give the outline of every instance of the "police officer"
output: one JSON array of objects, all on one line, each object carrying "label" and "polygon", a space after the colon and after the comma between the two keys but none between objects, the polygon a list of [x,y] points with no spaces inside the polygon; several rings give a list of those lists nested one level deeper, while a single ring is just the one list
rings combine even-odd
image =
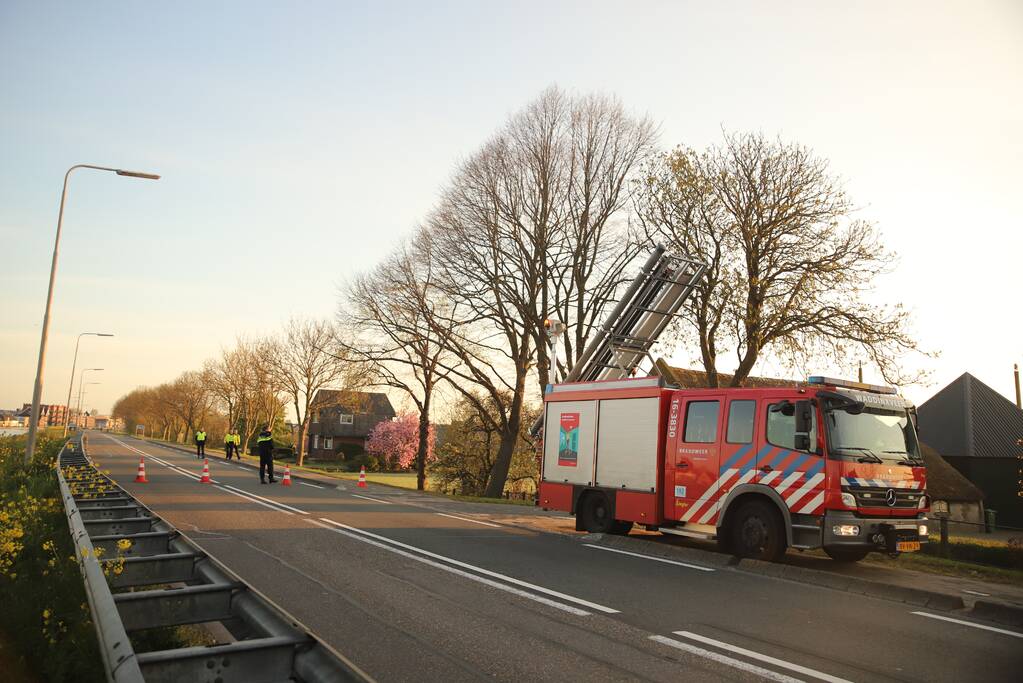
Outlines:
[{"label": "police officer", "polygon": [[241,438],[239,433],[236,430],[232,433],[233,451],[236,460],[240,460],[240,452]]},{"label": "police officer", "polygon": [[195,434],[195,438],[197,449],[197,459],[202,459],[205,455],[206,432],[200,427]]},{"label": "police officer", "polygon": [[259,475],[261,484],[267,484],[264,474],[268,472],[269,478],[269,483],[275,483],[273,464],[273,442],[271,434],[268,427],[265,427],[263,431],[257,436],[257,446],[260,460],[259,471]]},{"label": "police officer", "polygon": [[234,447],[234,443],[232,431],[228,430],[225,434],[224,439],[224,448],[226,459],[230,460],[232,456],[232,451]]}]

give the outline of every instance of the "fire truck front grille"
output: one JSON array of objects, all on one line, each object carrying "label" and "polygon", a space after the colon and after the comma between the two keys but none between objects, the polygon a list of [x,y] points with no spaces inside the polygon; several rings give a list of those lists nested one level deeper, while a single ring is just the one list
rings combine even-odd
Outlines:
[{"label": "fire truck front grille", "polygon": [[[890,489],[886,488],[856,488],[844,490],[851,492],[855,496],[857,503],[860,507],[889,507],[899,509],[914,509],[918,507],[919,501],[923,493],[915,490]],[[895,499],[894,506],[889,503],[889,490],[894,491]]]}]

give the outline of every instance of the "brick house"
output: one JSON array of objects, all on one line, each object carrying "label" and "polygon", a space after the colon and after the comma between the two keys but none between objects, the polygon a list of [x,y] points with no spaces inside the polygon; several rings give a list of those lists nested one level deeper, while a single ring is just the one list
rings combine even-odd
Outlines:
[{"label": "brick house", "polygon": [[311,409],[305,447],[308,457],[318,459],[336,459],[354,456],[364,452],[367,438],[374,427],[381,422],[393,419],[397,415],[385,393],[330,390],[318,390]]}]

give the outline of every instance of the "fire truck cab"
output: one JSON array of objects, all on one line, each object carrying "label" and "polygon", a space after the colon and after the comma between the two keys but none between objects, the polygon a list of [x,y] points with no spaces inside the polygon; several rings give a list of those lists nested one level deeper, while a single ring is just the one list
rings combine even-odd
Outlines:
[{"label": "fire truck cab", "polygon": [[914,407],[889,388],[818,376],[794,387],[756,388],[680,389],[666,386],[660,377],[555,384],[545,394],[541,479],[538,505],[575,514],[577,530],[624,535],[636,524],[666,533],[715,540],[721,548],[738,556],[776,561],[788,547],[799,549],[821,548],[836,561],[857,561],[873,551],[893,554],[918,550],[927,539],[925,471],[917,440]]}]

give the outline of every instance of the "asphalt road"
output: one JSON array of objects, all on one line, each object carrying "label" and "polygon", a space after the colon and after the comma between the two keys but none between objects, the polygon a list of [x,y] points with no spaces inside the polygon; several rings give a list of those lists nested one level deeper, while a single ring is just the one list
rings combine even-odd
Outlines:
[{"label": "asphalt road", "polygon": [[[297,481],[291,488],[260,484],[252,467],[211,459],[212,486],[198,483],[199,461],[184,452],[128,438],[92,433],[88,453],[126,489],[380,681],[545,680],[661,680],[986,681],[1017,681],[1023,666],[1023,633],[997,624],[738,571],[620,553],[562,535],[537,532],[474,517],[472,504],[454,504],[371,484],[364,490],[347,481],[335,488]],[[149,484],[133,484],[139,453],[145,453]]]}]

